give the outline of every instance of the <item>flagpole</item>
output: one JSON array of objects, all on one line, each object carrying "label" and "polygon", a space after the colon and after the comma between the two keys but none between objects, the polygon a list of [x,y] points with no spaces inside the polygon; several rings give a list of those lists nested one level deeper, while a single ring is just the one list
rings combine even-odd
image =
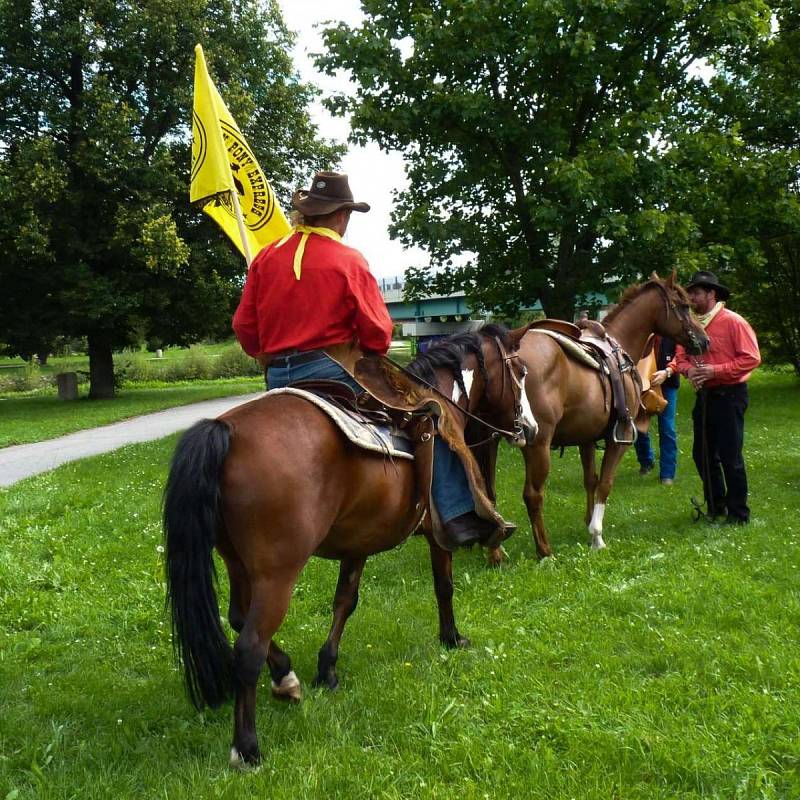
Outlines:
[{"label": "flagpole", "polygon": [[237,222],[243,249],[248,268],[252,261],[252,257],[250,250],[242,213],[237,191],[235,189],[230,192],[232,197],[233,203],[235,209]]}]

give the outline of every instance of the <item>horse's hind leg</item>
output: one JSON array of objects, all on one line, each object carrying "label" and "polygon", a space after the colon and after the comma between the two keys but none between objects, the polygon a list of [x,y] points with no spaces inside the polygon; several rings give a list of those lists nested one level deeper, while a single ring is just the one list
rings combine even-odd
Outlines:
[{"label": "horse's hind leg", "polygon": [[596,468],[596,446],[593,442],[586,444],[580,445],[579,449],[583,470],[583,474],[584,486],[586,494],[586,503],[585,524],[589,524],[591,519],[595,503],[595,492],[597,487],[598,479]]},{"label": "horse's hind leg", "polygon": [[347,620],[357,606],[359,585],[366,559],[347,558],[340,561],[340,570],[333,605],[333,621],[329,634],[318,655],[318,670],[313,682],[313,686],[323,686],[334,690],[338,685],[338,679],[335,668],[338,657],[339,643]]},{"label": "horse's hind leg", "polygon": [[452,562],[452,554],[438,546],[429,532],[425,530],[425,535],[430,547],[432,568],[439,618],[439,637],[442,644],[450,648],[468,647],[470,643],[468,639],[460,635],[455,622],[452,603],[453,591]]},{"label": "horse's hind leg", "polygon": [[235,699],[233,744],[230,759],[233,766],[256,763],[260,760],[255,717],[257,684],[270,649],[270,641],[280,626],[287,610],[299,569],[284,574],[279,578],[270,578],[253,581],[251,603],[241,632],[234,646],[234,665],[237,683]]},{"label": "horse's hind leg", "polygon": [[292,669],[289,656],[272,639],[267,656],[267,663],[272,679],[272,695],[278,699],[299,703],[302,699],[302,689],[298,678]]},{"label": "horse's hind leg", "polygon": [[238,558],[231,558],[225,557],[226,566],[229,578],[230,594],[228,612],[228,620],[233,630],[238,633],[242,631],[250,605],[250,585],[248,576],[244,566]]}]

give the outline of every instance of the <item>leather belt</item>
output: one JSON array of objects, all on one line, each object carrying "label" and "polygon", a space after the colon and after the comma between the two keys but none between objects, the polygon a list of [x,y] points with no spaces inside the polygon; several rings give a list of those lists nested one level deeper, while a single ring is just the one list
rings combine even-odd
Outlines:
[{"label": "leather belt", "polygon": [[317,349],[308,351],[298,351],[292,354],[281,355],[272,359],[267,367],[272,368],[285,368],[291,366],[297,366],[308,363],[311,363],[328,357],[324,350]]}]

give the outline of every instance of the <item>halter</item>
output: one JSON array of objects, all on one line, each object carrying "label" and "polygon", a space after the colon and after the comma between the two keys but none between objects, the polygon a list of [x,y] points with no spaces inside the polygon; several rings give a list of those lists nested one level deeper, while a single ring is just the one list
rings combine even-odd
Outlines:
[{"label": "halter", "polygon": [[501,391],[500,396],[502,400],[505,390],[505,380],[507,371],[518,392],[514,397],[515,403],[515,416],[513,441],[519,441],[524,439],[524,427],[522,423],[523,408],[522,399],[522,394],[525,390],[525,380],[528,371],[525,364],[520,363],[521,378],[517,376],[511,365],[513,359],[519,360],[518,353],[508,354],[500,338],[496,336],[493,337],[503,362]]},{"label": "halter", "polygon": [[515,399],[515,415],[514,430],[510,431],[493,425],[485,420],[459,405],[437,387],[419,376],[413,374],[404,367],[391,359],[386,358],[404,373],[415,381],[427,387],[468,418],[488,429],[492,433],[485,439],[468,447],[473,448],[502,436],[512,441],[519,441],[524,435],[524,429],[522,423],[522,405],[521,394],[524,390],[524,381],[527,374],[527,367],[521,363],[522,378],[518,378],[511,366],[510,362],[519,357],[516,353],[509,355],[499,337],[493,336],[494,340],[498,349],[504,367],[502,373],[501,399],[505,390],[505,381],[506,371],[510,373],[511,379],[518,388],[520,393]]},{"label": "halter", "polygon": [[503,366],[501,371],[502,379],[500,393],[501,400],[505,392],[506,372],[510,375],[511,380],[516,386],[519,392],[515,397],[515,409],[514,432],[507,431],[494,426],[455,404],[457,408],[471,418],[480,422],[486,427],[493,431],[489,436],[468,446],[471,449],[478,447],[490,441],[497,440],[501,434],[512,442],[517,442],[524,439],[524,427],[522,423],[523,408],[522,401],[522,394],[525,390],[524,385],[528,370],[524,364],[520,364],[521,377],[519,379],[511,365],[511,361],[520,357],[517,353],[508,354],[500,338],[494,335],[492,338],[497,346]]},{"label": "halter", "polygon": [[669,318],[670,313],[674,313],[676,317],[682,325],[683,331],[686,336],[699,351],[700,347],[700,342],[690,324],[690,319],[689,310],[678,306],[677,304],[661,281],[651,281],[662,293],[664,301],[664,305],[667,319]]}]

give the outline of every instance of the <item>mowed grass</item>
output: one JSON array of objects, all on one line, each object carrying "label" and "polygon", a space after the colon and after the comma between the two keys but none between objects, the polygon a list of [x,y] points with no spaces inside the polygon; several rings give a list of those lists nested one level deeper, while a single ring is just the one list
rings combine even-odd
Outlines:
[{"label": "mowed grass", "polygon": [[[632,453],[624,459],[606,516],[607,551],[592,554],[586,546],[578,453],[555,457],[548,487],[547,518],[557,558],[539,563],[526,524],[508,544],[509,564],[500,570],[488,569],[478,550],[455,555],[455,608],[461,632],[473,640],[470,649],[454,652],[440,648],[426,544],[418,538],[367,563],[359,606],[345,632],[339,664],[340,691],[310,690],[318,649],[327,634],[337,566],[317,559],[308,564],[279,637],[308,691],[302,706],[284,706],[271,699],[266,676],[258,698],[258,728],[265,762],[257,772],[237,773],[226,768],[232,725],[232,706],[199,715],[188,703],[172,659],[168,622],[164,610],[159,502],[174,438],[66,466],[0,493],[0,798],[549,798],[800,798],[800,631],[798,487],[800,483],[798,385],[791,377],[760,374],[753,381],[746,442],[754,520],[744,530],[691,523],[688,497],[700,488],[689,459],[690,390],[682,391],[679,413],[680,459],[677,485],[665,489],[652,475],[641,479]],[[504,447],[499,467],[499,505],[508,516],[523,523],[520,456]]]},{"label": "mowed grass", "polygon": [[108,424],[158,410],[214,398],[248,393],[264,390],[263,378],[235,378],[223,380],[187,382],[179,384],[159,384],[144,386],[129,385],[120,390],[115,399],[91,400],[84,396],[75,401],[60,401],[53,390],[22,395],[12,394],[0,395],[0,448],[12,445],[42,441],[77,431]]}]

